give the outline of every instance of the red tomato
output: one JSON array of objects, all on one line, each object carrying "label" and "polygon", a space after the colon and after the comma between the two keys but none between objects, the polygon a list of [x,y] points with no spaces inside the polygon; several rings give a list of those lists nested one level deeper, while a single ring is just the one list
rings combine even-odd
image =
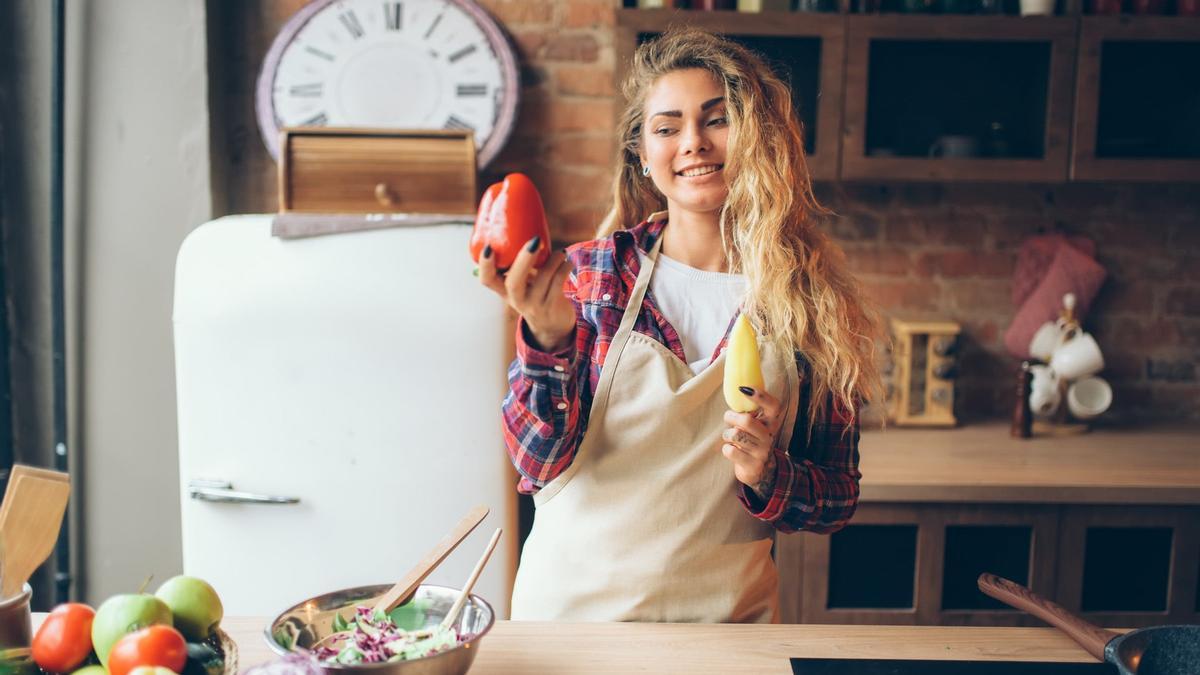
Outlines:
[{"label": "red tomato", "polygon": [[91,630],[95,612],[90,606],[80,603],[66,603],[57,606],[49,613],[38,630],[32,642],[32,658],[43,670],[56,673],[68,673],[76,669],[88,657],[92,650]]},{"label": "red tomato", "polygon": [[550,234],[542,202],[537,189],[529,178],[522,174],[512,172],[500,183],[495,183],[486,190],[481,200],[469,246],[472,257],[477,263],[485,246],[490,245],[493,251],[492,255],[498,270],[506,270],[512,265],[521,249],[535,236],[541,238],[533,266],[540,267],[550,255]]},{"label": "red tomato", "polygon": [[181,672],[186,662],[187,656],[186,642],[181,633],[172,627],[163,625],[153,625],[125,635],[115,643],[109,655],[108,666],[109,675],[127,675],[134,668],[140,666],[158,666],[168,668],[177,673]]}]

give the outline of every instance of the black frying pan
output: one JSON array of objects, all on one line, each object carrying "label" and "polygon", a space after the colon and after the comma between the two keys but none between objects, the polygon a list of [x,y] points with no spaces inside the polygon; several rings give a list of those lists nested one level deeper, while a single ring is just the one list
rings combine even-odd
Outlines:
[{"label": "black frying pan", "polygon": [[1116,666],[1121,675],[1200,675],[1200,626],[1184,625],[1149,627],[1122,634],[1102,629],[1072,614],[1060,606],[1040,596],[1023,586],[985,572],[978,578],[978,587],[984,593],[1015,608],[1023,610],[1062,630],[1097,659],[1109,662]]}]

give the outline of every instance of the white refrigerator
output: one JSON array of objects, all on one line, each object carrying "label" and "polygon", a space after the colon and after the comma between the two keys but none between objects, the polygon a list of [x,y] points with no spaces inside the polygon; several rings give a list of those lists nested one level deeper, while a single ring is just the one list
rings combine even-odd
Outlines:
[{"label": "white refrigerator", "polygon": [[506,530],[475,590],[506,618],[517,551],[515,476],[503,449],[500,415],[510,343],[503,303],[478,283],[468,252],[469,224],[414,226],[287,240],[271,236],[271,215],[229,216],[200,226],[183,242],[176,264],[174,319],[184,571],[209,580],[223,598],[227,615],[272,616],[307,597],[352,586],[395,582],[475,504],[490,506],[491,513],[426,582],[461,587],[496,526]]}]

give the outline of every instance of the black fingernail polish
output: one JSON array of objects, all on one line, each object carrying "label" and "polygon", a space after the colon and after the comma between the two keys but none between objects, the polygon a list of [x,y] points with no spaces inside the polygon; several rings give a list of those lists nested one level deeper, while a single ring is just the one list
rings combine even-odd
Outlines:
[{"label": "black fingernail polish", "polygon": [[527,248],[528,252],[533,252],[537,250],[540,244],[540,236],[535,236],[530,242]]},{"label": "black fingernail polish", "polygon": [[482,257],[487,258],[491,256],[492,252],[492,248],[489,244],[485,246],[482,252]]},{"label": "black fingernail polish", "polygon": [[739,386],[738,388],[740,392],[747,396],[755,396],[755,390],[749,387],[743,386]]}]

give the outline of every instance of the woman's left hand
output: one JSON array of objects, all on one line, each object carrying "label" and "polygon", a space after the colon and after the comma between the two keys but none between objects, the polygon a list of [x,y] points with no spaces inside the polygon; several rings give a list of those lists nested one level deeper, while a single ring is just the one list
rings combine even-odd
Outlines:
[{"label": "woman's left hand", "polygon": [[725,412],[724,419],[727,427],[722,436],[723,442],[722,449],[723,455],[733,463],[735,476],[739,481],[748,486],[761,498],[766,499],[773,490],[777,469],[774,447],[774,440],[783,421],[784,412],[780,401],[767,392],[743,388],[742,392],[760,407],[754,413],[740,413],[730,410]]}]

